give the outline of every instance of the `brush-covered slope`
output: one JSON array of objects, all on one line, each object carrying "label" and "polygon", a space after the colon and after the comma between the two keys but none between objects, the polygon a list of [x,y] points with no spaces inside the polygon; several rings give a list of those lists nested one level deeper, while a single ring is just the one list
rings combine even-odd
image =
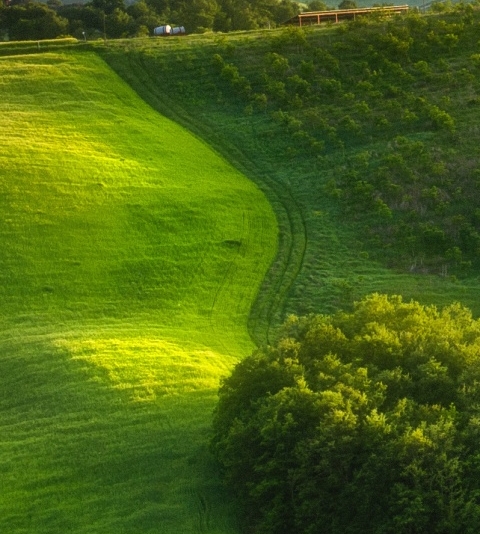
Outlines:
[{"label": "brush-covered slope", "polygon": [[237,359],[253,347],[247,331],[247,317],[258,288],[276,250],[277,229],[272,210],[260,190],[195,137],[151,109],[93,53],[55,52],[0,57],[0,203],[2,216],[0,223],[0,473],[0,532],[5,533],[145,533],[232,532],[236,531],[205,447],[219,380]]},{"label": "brush-covered slope", "polygon": [[479,145],[477,141],[480,96],[478,39],[480,24],[480,11],[471,5],[461,5],[442,15],[412,15],[389,19],[364,18],[352,24],[276,30],[253,33],[114,43],[102,50],[110,64],[154,105],[176,116],[247,169],[266,189],[278,214],[283,236],[279,257],[265,287],[275,295],[283,295],[269,315],[279,321],[288,313],[323,312],[350,306],[353,300],[373,291],[401,294],[428,303],[445,304],[458,299],[479,313],[480,224],[478,194]]}]

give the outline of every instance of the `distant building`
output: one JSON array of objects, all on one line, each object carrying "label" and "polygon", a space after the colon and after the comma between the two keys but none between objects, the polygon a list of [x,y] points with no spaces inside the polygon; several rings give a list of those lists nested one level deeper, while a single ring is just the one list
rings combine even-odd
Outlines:
[{"label": "distant building", "polygon": [[302,26],[317,25],[326,22],[333,22],[337,23],[346,20],[354,20],[358,17],[375,14],[382,14],[389,15],[404,14],[408,11],[409,7],[408,5],[403,5],[399,6],[392,6],[365,8],[345,9],[322,11],[304,12],[297,15],[286,21],[284,24]]}]

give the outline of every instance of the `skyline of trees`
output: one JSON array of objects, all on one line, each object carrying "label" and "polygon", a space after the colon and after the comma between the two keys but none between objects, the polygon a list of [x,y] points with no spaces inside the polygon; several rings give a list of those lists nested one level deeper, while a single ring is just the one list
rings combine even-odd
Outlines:
[{"label": "skyline of trees", "polygon": [[81,39],[134,37],[151,35],[155,27],[167,24],[184,26],[188,33],[197,33],[210,30],[226,32],[234,30],[245,30],[276,26],[298,13],[300,9],[298,4],[292,0],[142,0],[128,5],[122,0],[92,0],[82,4],[62,4],[60,0],[50,0],[46,3],[27,2],[10,5],[0,4],[0,40],[34,40],[54,38],[68,35]]},{"label": "skyline of trees", "polygon": [[[85,2],[63,4],[62,0],[49,0],[45,3],[33,2],[26,0],[4,0],[0,5],[0,40],[35,40],[55,38],[68,35],[81,39],[135,37],[151,35],[155,27],[167,24],[184,26],[188,33],[199,33],[211,30],[223,32],[273,27],[277,26],[299,13],[304,5],[292,0],[141,0],[127,3],[123,0],[92,0]],[[332,9],[322,0],[313,0],[307,9],[316,10]],[[338,7],[356,7],[354,0],[343,0]]]}]

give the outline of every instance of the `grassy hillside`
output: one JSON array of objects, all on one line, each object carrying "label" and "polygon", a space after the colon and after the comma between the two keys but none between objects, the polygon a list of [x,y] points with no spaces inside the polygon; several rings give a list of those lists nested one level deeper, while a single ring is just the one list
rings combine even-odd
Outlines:
[{"label": "grassy hillside", "polygon": [[276,251],[277,229],[272,210],[260,190],[195,137],[152,110],[92,52],[57,51],[0,57],[2,97],[0,104],[0,206],[0,296],[0,437],[0,532],[5,533],[143,533],[236,532],[229,508],[205,448],[219,379],[253,345],[247,331],[247,317],[261,281]]},{"label": "grassy hillside", "polygon": [[[274,338],[275,329],[287,313],[331,312],[372,291],[395,293],[427,303],[444,304],[458,299],[479,314],[477,169],[480,156],[478,145],[478,11],[466,9],[441,16],[365,22],[299,31],[295,29],[166,39],[143,39],[39,50],[1,48],[0,157],[1,248],[0,267],[0,377],[1,472],[0,531],[10,533],[237,532],[230,504],[219,483],[206,448],[219,378],[254,347],[250,335],[259,343]],[[191,130],[197,137],[154,112],[152,107]],[[98,53],[136,90],[137,95],[94,52]]]},{"label": "grassy hillside", "polygon": [[222,35],[198,36],[170,40],[152,39],[110,43],[98,51],[151,104],[187,126],[212,144],[264,188],[276,211],[282,232],[279,256],[265,283],[263,295],[270,304],[257,311],[255,324],[259,341],[267,330],[289,313],[328,312],[351,305],[352,301],[375,290],[442,305],[457,299],[479,313],[479,240],[476,168],[480,159],[476,136],[478,117],[478,45],[479,13],[477,8],[462,6],[446,14],[383,20],[366,19],[350,24]]}]

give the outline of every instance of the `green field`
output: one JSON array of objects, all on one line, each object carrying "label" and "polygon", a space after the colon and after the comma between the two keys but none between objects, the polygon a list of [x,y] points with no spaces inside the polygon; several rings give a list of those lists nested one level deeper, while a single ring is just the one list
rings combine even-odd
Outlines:
[{"label": "green field", "polygon": [[[351,309],[353,302],[374,291],[441,306],[458,300],[480,315],[478,264],[466,271],[415,271],[406,263],[388,263],[395,250],[373,245],[356,213],[355,196],[349,212],[329,190],[329,183],[360,169],[367,151],[380,159],[392,150],[400,133],[448,156],[457,206],[475,209],[479,150],[476,140],[479,101],[477,20],[449,26],[467,44],[438,53],[433,39],[427,66],[414,55],[400,69],[392,60],[384,63],[384,77],[370,71],[370,93],[364,96],[356,40],[385,36],[373,26],[323,27],[301,32],[282,30],[188,36],[180,39],[137,39],[90,43],[56,42],[1,44],[0,49],[0,247],[0,474],[0,532],[8,534],[121,533],[239,533],[233,500],[227,495],[207,448],[219,381],[255,346],[274,341],[279,325],[289,313],[303,314]],[[404,106],[401,95],[413,96],[410,102],[445,108],[455,123],[455,133],[434,131],[426,122],[411,130],[399,120],[384,134],[375,128],[360,141],[350,141],[341,126],[347,111],[368,133],[369,117]],[[337,144],[318,150],[311,125],[317,120],[324,135],[323,113],[336,128]],[[315,101],[314,85],[327,76],[338,94]],[[470,187],[455,193],[457,169]],[[396,86],[399,72],[403,73],[404,85]]]},{"label": "green field", "polygon": [[277,247],[277,225],[272,209],[259,189],[201,141],[148,107],[94,52],[57,51],[0,57],[0,199],[2,215],[0,223],[0,326],[0,533],[137,533],[237,532],[229,504],[208,454],[207,444],[219,380],[237,360],[254,348],[247,330],[248,313]]},{"label": "green field", "polygon": [[[477,270],[473,269],[465,276],[440,276],[436,273],[417,273],[406,267],[388,268],[383,257],[388,251],[379,244],[374,251],[368,245],[365,233],[355,220],[355,206],[346,214],[337,199],[326,193],[326,184],[354,166],[351,161],[367,152],[378,154],[389,149],[397,133],[394,126],[382,136],[362,145],[346,144],[343,149],[326,149],[320,156],[301,141],[309,122],[303,117],[316,108],[322,113],[341,117],[361,102],[362,96],[353,94],[354,86],[349,77],[363,59],[361,50],[345,48],[345,40],[350,34],[344,25],[325,26],[308,29],[302,34],[290,29],[236,33],[225,35],[188,36],[179,40],[145,39],[111,41],[97,45],[96,50],[153,107],[189,128],[232,161],[264,189],[277,215],[281,234],[279,254],[264,284],[262,294],[265,304],[262,309],[254,309],[252,329],[259,343],[275,340],[275,328],[288,314],[331,313],[341,308],[351,309],[353,302],[372,292],[403,295],[404,299],[443,306],[457,300],[471,308],[475,315],[480,314],[480,288]],[[477,128],[478,112],[475,106],[465,104],[479,89],[475,83],[455,85],[451,81],[439,86],[433,80],[430,85],[421,80],[411,91],[433,103],[450,102],[448,108],[457,123],[456,139],[450,140],[431,130],[408,132],[412,139],[427,139],[433,149],[441,143],[455,155],[456,150],[472,166],[480,154],[471,132]],[[288,85],[290,75],[303,75],[304,64],[312,63],[319,72],[316,79],[341,75],[322,72],[322,65],[335,62],[325,51],[336,54],[335,59],[345,70],[341,79],[347,93],[342,97],[323,96],[314,104],[296,97]],[[273,89],[268,95],[266,109],[258,108],[255,98],[266,90],[263,78],[270,73],[268,58],[276,54],[288,61],[288,70],[273,80],[284,84],[288,96],[276,103]],[[446,62],[451,79],[460,78],[467,67],[472,68],[469,47],[458,47],[452,54],[438,57],[439,69]],[[395,104],[401,108],[404,103],[383,95],[377,98],[379,111]],[[273,117],[279,110],[293,118],[293,127],[285,126]],[[351,28],[351,42],[362,37],[362,26]],[[396,73],[378,83],[378,90],[396,81]],[[297,116],[303,124],[302,129],[294,128]],[[462,202],[477,196],[464,193]],[[219,64],[230,69],[230,79]],[[312,88],[310,94],[317,95],[319,89]]]}]

